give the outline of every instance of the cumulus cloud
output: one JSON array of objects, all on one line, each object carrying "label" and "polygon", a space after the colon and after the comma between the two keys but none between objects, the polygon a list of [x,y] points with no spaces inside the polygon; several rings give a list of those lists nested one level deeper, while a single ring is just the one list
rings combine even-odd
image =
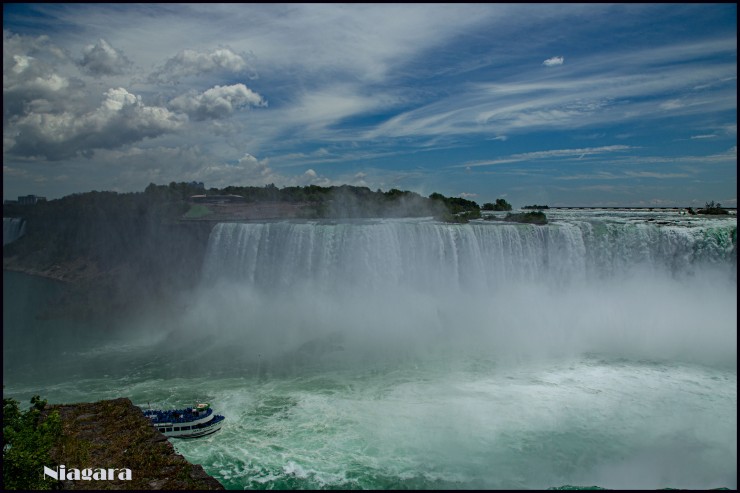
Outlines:
[{"label": "cumulus cloud", "polygon": [[543,62],[543,65],[550,67],[553,66],[562,65],[564,62],[564,57],[560,56],[556,56],[548,59]]},{"label": "cumulus cloud", "polygon": [[245,56],[238,54],[227,48],[221,48],[208,52],[204,52],[192,50],[184,50],[166,61],[163,66],[153,72],[150,76],[150,81],[157,83],[176,82],[183,77],[218,71],[223,71],[237,73],[243,71],[248,68]]},{"label": "cumulus cloud", "polygon": [[114,48],[107,42],[103,39],[99,39],[96,44],[85,47],[83,51],[83,58],[78,64],[81,70],[85,73],[94,77],[123,74],[133,64],[121,51]]},{"label": "cumulus cloud", "polygon": [[232,185],[262,186],[274,183],[277,187],[314,185],[329,186],[356,182],[364,177],[364,174],[358,174],[352,179],[341,179],[337,181],[322,176],[313,169],[309,169],[298,175],[289,175],[278,172],[269,166],[269,159],[259,159],[251,154],[247,153],[235,163],[213,163],[203,167],[196,172],[188,175],[189,179],[206,182],[208,186],[223,187]]},{"label": "cumulus cloud", "polygon": [[229,86],[216,86],[200,94],[188,94],[177,97],[170,102],[169,106],[173,109],[186,113],[192,118],[196,120],[217,119],[227,117],[237,109],[248,106],[266,106],[266,103],[261,96],[240,83]]},{"label": "cumulus cloud", "polygon": [[44,105],[59,110],[66,106],[70,97],[70,89],[79,87],[81,83],[64,76],[57,71],[53,63],[49,63],[48,59],[51,52],[52,61],[56,61],[57,50],[41,50],[36,46],[40,41],[33,39],[24,39],[4,33],[4,37],[3,58],[3,103],[4,125],[8,124],[7,119],[27,112],[30,106]]},{"label": "cumulus cloud", "polygon": [[248,153],[247,153],[238,161],[238,165],[244,173],[250,176],[264,179],[273,175],[273,171],[268,165],[268,159],[260,160]]},{"label": "cumulus cloud", "polygon": [[38,113],[32,112],[18,119],[15,123],[15,135],[9,153],[20,156],[41,156],[51,160],[58,160],[80,155],[90,157],[95,149],[111,149],[147,138],[152,138],[176,129],[181,125],[185,117],[176,115],[165,108],[145,105],[139,96],[130,93],[124,88],[108,89],[100,106],[91,112],[79,114],[67,111],[59,113]]},{"label": "cumulus cloud", "polygon": [[247,152],[243,157],[238,160],[236,164],[226,163],[213,163],[203,167],[198,173],[197,179],[206,182],[211,186],[222,187],[232,185],[240,185],[261,186],[273,183],[280,182],[280,176],[275,173],[268,165],[269,159],[260,160]]},{"label": "cumulus cloud", "polygon": [[28,92],[34,91],[40,93],[56,92],[66,88],[68,85],[68,80],[45,68],[33,57],[21,55],[14,55],[8,61],[9,70],[4,70],[4,91],[11,91],[17,89],[21,86]]},{"label": "cumulus cloud", "polygon": [[36,58],[44,58],[58,62],[69,60],[67,54],[60,48],[51,42],[49,36],[43,35],[37,37],[25,36],[13,33],[7,30],[3,29],[3,47],[4,59],[15,54],[21,53],[32,56]]}]

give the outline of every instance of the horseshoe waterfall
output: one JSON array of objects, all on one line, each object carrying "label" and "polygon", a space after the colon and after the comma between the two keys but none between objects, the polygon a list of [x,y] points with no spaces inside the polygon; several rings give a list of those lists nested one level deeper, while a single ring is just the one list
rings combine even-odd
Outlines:
[{"label": "horseshoe waterfall", "polygon": [[[56,371],[30,372],[10,384],[15,394],[41,392],[51,400],[70,401],[129,395],[136,404],[166,407],[205,398],[227,418],[221,432],[206,439],[176,442],[175,448],[230,489],[531,489],[596,486],[607,488],[737,488],[737,218],[685,216],[676,212],[549,210],[547,226],[482,220],[450,225],[429,219],[390,219],[312,222],[221,223],[213,225],[202,265],[192,265],[195,282],[177,304],[161,312],[133,317],[124,335],[61,342],[49,358]],[[25,368],[19,361],[5,372]]]}]

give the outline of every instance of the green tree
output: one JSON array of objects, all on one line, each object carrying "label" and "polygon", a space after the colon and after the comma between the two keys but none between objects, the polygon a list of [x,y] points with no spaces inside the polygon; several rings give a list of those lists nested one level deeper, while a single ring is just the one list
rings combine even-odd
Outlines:
[{"label": "green tree", "polygon": [[512,210],[512,206],[504,199],[500,198],[495,200],[495,204],[491,203],[485,203],[482,208],[483,210],[490,211],[508,211]]},{"label": "green tree", "polygon": [[504,211],[508,211],[512,210],[512,206],[505,199],[501,198],[495,200],[495,206],[494,206],[496,210]]},{"label": "green tree", "polygon": [[720,203],[716,203],[712,201],[705,204],[705,208],[698,211],[699,214],[722,215],[729,214],[727,210],[723,209]]},{"label": "green tree", "polygon": [[55,489],[59,486],[54,480],[45,480],[42,473],[44,466],[52,467],[50,460],[50,452],[61,436],[61,419],[57,411],[52,412],[42,420],[42,412],[46,404],[46,400],[41,400],[39,396],[33,396],[30,409],[24,412],[19,409],[19,403],[13,399],[3,398],[3,490],[44,490]]}]

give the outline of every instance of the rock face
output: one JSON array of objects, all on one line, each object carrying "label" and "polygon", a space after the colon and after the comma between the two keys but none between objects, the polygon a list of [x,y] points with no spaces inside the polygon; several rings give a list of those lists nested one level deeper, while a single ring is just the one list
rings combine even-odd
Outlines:
[{"label": "rock face", "polygon": [[124,468],[131,470],[131,480],[93,480],[61,481],[61,489],[86,490],[117,489],[142,490],[224,490],[223,486],[205,472],[202,466],[191,464],[181,455],[177,454],[168,439],[154,428],[139,408],[126,398],[112,400],[66,405],[47,405],[46,412],[57,410],[62,418],[63,435],[59,443],[51,452],[52,460],[56,462],[48,467],[64,465],[67,471],[73,468],[81,470],[85,468],[93,469]]}]

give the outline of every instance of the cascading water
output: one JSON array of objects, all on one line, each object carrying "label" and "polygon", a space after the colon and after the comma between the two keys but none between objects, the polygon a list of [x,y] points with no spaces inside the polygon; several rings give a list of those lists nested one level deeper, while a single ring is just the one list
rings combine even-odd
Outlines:
[{"label": "cascading water", "polygon": [[3,245],[6,245],[15,241],[25,234],[25,220],[22,218],[7,218],[3,217]]},{"label": "cascading water", "polygon": [[[590,221],[566,218],[545,226],[493,223],[450,225],[429,221],[390,220],[332,224],[305,223],[217,224],[211,234],[203,275],[207,285],[218,286],[196,312],[199,324],[216,322],[215,333],[232,347],[245,346],[239,358],[262,357],[281,353],[294,362],[300,348],[343,347],[332,356],[350,355],[353,342],[363,358],[384,358],[399,352],[419,354],[431,350],[437,359],[460,349],[488,352],[503,360],[588,351],[635,351],[656,356],[719,357],[733,359],[734,349],[717,347],[725,334],[695,341],[697,317],[694,298],[704,289],[731,289],[735,284],[736,230],[732,223],[659,225],[644,221]],[[701,301],[707,307],[716,304],[716,297]],[[734,327],[725,325],[712,330],[727,332]]]},{"label": "cascading water", "polygon": [[[206,399],[227,418],[222,431],[204,440],[175,442],[176,449],[231,489],[341,488],[346,489],[505,489],[595,485],[607,488],[737,488],[737,332],[736,219],[691,217],[669,212],[550,211],[548,226],[491,222],[451,225],[428,220],[382,220],[335,223],[282,222],[216,225],[211,232],[200,285],[176,315],[138,324],[168,332],[164,339],[73,350],[75,379],[6,385],[6,391],[43,395],[54,403],[128,396],[137,404],[168,408]],[[55,361],[54,376],[63,373]]]},{"label": "cascading water", "polygon": [[[546,226],[483,222],[457,226],[417,220],[387,220],[334,223],[218,224],[212,231],[203,272],[208,293],[192,311],[198,327],[211,326],[216,354],[261,376],[243,395],[225,399],[240,418],[231,443],[220,451],[214,468],[231,487],[470,488],[539,488],[572,484],[638,488],[732,486],[736,485],[736,390],[736,222],[672,216],[658,225],[653,215],[611,213],[603,216],[561,212]],[[182,444],[179,449],[207,462],[214,456],[204,448]]]},{"label": "cascading water", "polygon": [[736,255],[731,229],[640,224],[595,224],[585,221],[544,226],[501,224],[448,225],[431,222],[384,221],[364,224],[295,224],[287,223],[253,224],[225,223],[216,225],[212,232],[204,268],[206,278],[212,280],[230,279],[265,289],[283,289],[308,281],[318,288],[343,290],[352,285],[374,289],[389,285],[398,285],[417,290],[469,291],[505,288],[513,282],[539,282],[552,286],[619,277],[635,267],[681,276],[701,264],[723,264]]}]

